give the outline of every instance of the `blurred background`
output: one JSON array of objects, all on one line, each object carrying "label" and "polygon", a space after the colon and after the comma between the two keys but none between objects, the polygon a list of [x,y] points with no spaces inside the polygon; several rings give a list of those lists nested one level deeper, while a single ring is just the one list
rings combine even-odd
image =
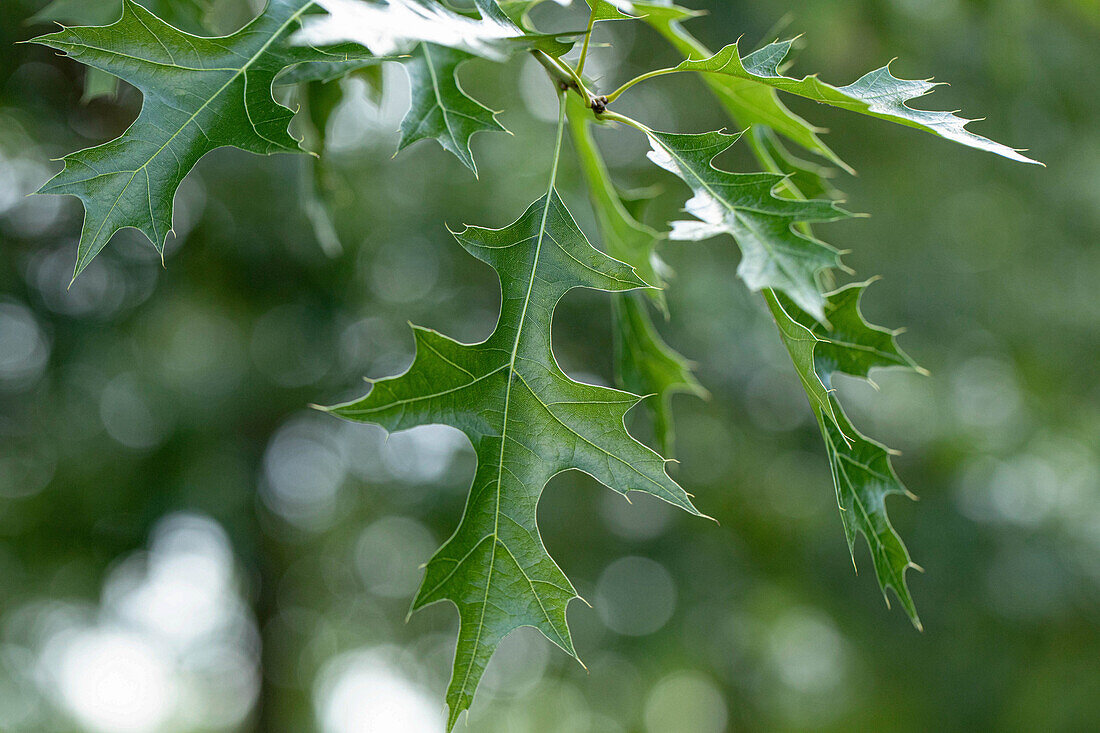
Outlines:
[{"label": "blurred background", "polygon": [[[712,14],[688,26],[711,46],[806,33],[794,72],[844,84],[897,55],[896,74],[950,80],[927,104],[987,118],[975,131],[1029,149],[1048,169],[1013,164],[910,130],[788,99],[791,108],[833,131],[826,139],[860,174],[835,179],[860,219],[820,227],[861,278],[882,274],[863,302],[872,322],[909,328],[901,343],[933,376],[878,372],[879,391],[853,380],[839,385],[855,425],[902,452],[896,469],[920,501],[891,500],[892,520],[925,572],[908,575],[926,630],[918,634],[899,609],[885,609],[861,538],[853,575],[819,433],[769,317],[736,277],[737,251],[730,239],[663,247],[674,271],[665,339],[695,362],[712,399],[677,398],[679,480],[720,527],[639,498],[632,505],[575,472],[552,480],[539,507],[545,544],[594,609],[573,603],[569,614],[586,672],[529,629],[510,636],[492,662],[469,720],[470,731],[712,733],[728,730],[1100,730],[1100,95],[1100,7],[1092,0],[820,0],[687,2]],[[349,80],[327,128],[327,156],[317,177],[305,155],[262,158],[227,149],[207,156],[181,187],[165,267],[140,235],[122,232],[67,291],[83,209],[75,198],[26,197],[60,168],[51,158],[118,136],[141,106],[134,89],[84,103],[85,69],[41,47],[12,45],[45,30],[38,0],[5,0],[0,18],[0,730],[141,733],[200,731],[439,731],[458,615],[444,604],[404,619],[423,563],[456,526],[475,464],[464,436],[443,427],[391,435],[307,410],[363,393],[361,378],[394,375],[411,361],[410,320],[470,342],[492,330],[500,295],[492,272],[459,249],[443,225],[505,226],[543,192],[552,145],[553,95],[535,63],[468,64],[463,81],[516,134],[476,136],[480,182],[436,144],[420,143],[391,161],[409,92],[402,68],[387,66],[380,100],[363,80]],[[573,377],[611,381],[608,297],[576,290],[561,303],[554,326],[557,357]],[[729,125],[698,79],[677,75],[636,88],[617,107],[658,129],[699,132]],[[620,185],[663,188],[646,219],[659,228],[682,208],[687,188],[646,161],[640,135],[608,128],[597,135]],[[608,88],[675,55],[642,24],[605,24],[591,70]],[[581,178],[566,148],[561,189],[584,229],[598,240]],[[578,28],[585,13],[546,5],[537,16],[545,28]],[[249,8],[231,0],[215,31],[230,31]],[[329,193],[330,216],[309,196],[315,176]],[[756,169],[743,149],[723,160],[733,170]]]}]

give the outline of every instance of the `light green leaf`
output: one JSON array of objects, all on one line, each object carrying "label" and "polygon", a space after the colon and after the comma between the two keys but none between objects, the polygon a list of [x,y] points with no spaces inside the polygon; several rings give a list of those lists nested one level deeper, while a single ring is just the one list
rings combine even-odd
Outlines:
[{"label": "light green leaf", "polygon": [[891,465],[889,449],[865,436],[852,426],[830,387],[833,373],[841,372],[866,378],[871,368],[896,366],[922,371],[897,345],[894,332],[868,324],[858,309],[859,300],[868,283],[860,283],[842,288],[828,295],[825,311],[829,326],[820,323],[783,298],[766,292],[765,296],[810,402],[823,434],[846,539],[854,563],[854,539],[861,532],[867,540],[879,584],[889,605],[886,589],[893,589],[914,625],[920,630],[921,626],[904,574],[913,564],[906,548],[887,516],[885,498],[893,494],[912,496],[901,483]]},{"label": "light green leaf", "polygon": [[[643,405],[652,416],[659,448],[666,457],[673,454],[674,434],[671,401],[674,394],[691,394],[706,398],[707,393],[694,377],[690,363],[664,342],[653,323],[645,304],[636,294],[612,296],[615,329],[615,372],[619,385],[634,393],[651,396]],[[585,176],[606,251],[613,257],[629,264],[648,282],[658,286],[664,285],[660,275],[668,270],[656,253],[656,246],[666,237],[655,230],[640,223],[628,212],[597,148],[590,129],[591,116],[578,100],[571,99],[568,118],[573,141]],[[667,314],[667,306],[661,290],[646,290],[654,304]]]},{"label": "light green leaf", "polygon": [[838,199],[841,193],[832,185],[832,179],[836,173],[836,169],[798,158],[785,147],[776,133],[770,128],[760,125],[754,125],[747,132],[748,139],[757,158],[764,162],[764,169],[789,176],[782,186],[784,190],[796,192],[793,198],[818,199]]},{"label": "light green leaf", "polygon": [[[591,133],[592,114],[573,94],[569,100],[569,127],[580,164],[586,179],[606,251],[613,257],[633,266],[643,279],[656,288],[664,287],[663,272],[668,270],[656,253],[656,246],[667,236],[639,222],[627,211],[620,194],[616,189]],[[655,289],[648,292],[661,309],[665,309],[663,291]]]},{"label": "light green leaf", "polygon": [[[827,417],[832,424],[839,429],[839,423],[833,408],[833,401],[828,387],[816,368],[815,357],[815,348],[818,344],[818,339],[809,328],[795,320],[784,307],[774,291],[766,289],[763,293],[774,320],[780,332],[784,345],[790,356],[798,377],[816,413]],[[840,430],[843,437],[845,431]]]},{"label": "light green leaf", "polygon": [[489,659],[502,639],[519,626],[533,626],[569,654],[576,655],[566,622],[566,606],[578,594],[546,551],[536,524],[537,505],[546,481],[569,468],[585,472],[619,493],[641,490],[698,515],[687,494],[665,472],[665,460],[628,434],[623,417],[641,398],[626,392],[575,382],[559,370],[551,349],[550,326],[556,303],[567,291],[580,286],[619,293],[646,286],[632,268],[599,252],[589,244],[553,188],[512,225],[498,230],[470,227],[455,235],[468,252],[495,268],[501,280],[502,306],[497,328],[484,343],[462,344],[427,329],[415,328],[416,358],[404,375],[375,382],[368,396],[331,410],[349,420],[377,423],[391,432],[426,424],[445,424],[463,431],[476,449],[478,466],[462,521],[454,534],[430,560],[413,609],[448,599],[459,608],[460,624],[453,674],[447,693],[449,729],[470,703]]},{"label": "light green leaf", "polygon": [[96,99],[103,98],[114,99],[118,92],[118,78],[94,68],[90,68],[86,70],[85,83],[85,89],[81,99],[82,104]]},{"label": "light green leaf", "polygon": [[585,0],[592,10],[590,19],[593,24],[597,22],[606,21],[635,19],[633,4],[627,0]]},{"label": "light green leaf", "polygon": [[552,35],[528,33],[511,19],[494,0],[474,0],[480,17],[473,17],[452,10],[442,3],[422,0],[390,0],[385,4],[360,0],[315,0],[329,14],[309,17],[302,30],[295,37],[295,42],[315,46],[328,46],[346,42],[353,42],[364,46],[377,56],[406,52],[420,42],[452,48],[496,61],[502,61],[519,51],[537,48],[557,57],[569,50],[571,44],[560,42]]},{"label": "light green leaf", "polygon": [[817,341],[815,353],[815,368],[828,386],[831,374],[835,372],[866,378],[872,368],[900,367],[926,374],[899,346],[896,338],[900,331],[887,329],[867,323],[860,309],[861,298],[872,281],[849,284],[826,295],[825,315],[828,326],[817,321],[781,296],[783,307],[792,318],[812,333]]},{"label": "light green leaf", "polygon": [[714,167],[711,161],[741,137],[717,131],[699,134],[676,134],[646,130],[653,149],[649,156],[653,162],[680,177],[695,193],[685,209],[699,220],[674,222],[670,238],[681,240],[698,240],[724,233],[734,236],[743,254],[738,273],[752,290],[772,288],[784,293],[801,308],[820,320],[824,318],[824,301],[817,283],[818,272],[839,265],[838,252],[826,244],[792,228],[796,223],[830,221],[849,216],[833,202],[821,200],[798,200],[778,197],[774,191],[784,180],[784,176],[771,173],[731,173]]},{"label": "light green leaf", "polygon": [[65,169],[43,187],[41,193],[78,195],[86,210],[74,274],[79,274],[120,228],[133,227],[143,232],[160,252],[171,228],[174,194],[183,179],[205,153],[227,145],[260,154],[298,151],[299,144],[287,131],[293,112],[275,102],[271,89],[275,76],[289,65],[307,61],[334,60],[338,57],[316,49],[289,47],[283,42],[312,4],[309,0],[273,0],[261,15],[240,31],[222,38],[201,38],[172,27],[132,0],[125,0],[123,17],[111,26],[70,28],[34,39],[38,43],[57,49],[78,60],[128,81],[141,91],[145,100],[139,117],[119,139],[65,156]]},{"label": "light green leaf", "polygon": [[422,42],[405,66],[411,82],[411,106],[401,124],[401,139],[397,150],[402,150],[417,141],[424,139],[436,139],[444,149],[452,153],[477,176],[477,170],[470,146],[472,135],[482,131],[507,131],[496,119],[496,113],[467,95],[461,87],[457,78],[458,66],[474,57],[463,51]]},{"label": "light green leaf", "polygon": [[[378,70],[378,66],[366,66],[351,72],[346,67],[354,64],[317,62],[296,66],[290,70],[307,69],[309,73],[301,77],[296,97],[300,105],[299,127],[303,132],[302,145],[315,154],[311,156],[301,156],[300,197],[301,207],[312,228],[320,248],[328,257],[336,257],[344,251],[334,220],[332,203],[337,190],[330,182],[331,174],[326,165],[325,152],[328,126],[331,116],[344,99],[344,86],[337,81],[324,81],[328,73],[324,67],[335,66],[360,76],[368,69]],[[276,84],[286,81],[289,74],[284,74],[277,79]]]},{"label": "light green leaf", "polygon": [[889,608],[888,588],[894,591],[914,626],[920,631],[922,627],[905,578],[908,568],[919,568],[912,560],[906,547],[888,518],[885,501],[889,495],[900,494],[914,498],[900,482],[891,464],[889,449],[863,435],[852,426],[840,406],[833,397],[833,410],[840,427],[825,419],[817,412],[825,442],[847,542],[854,563],[854,541],[857,531],[865,536],[870,550],[877,579]]},{"label": "light green leaf", "polygon": [[780,67],[790,50],[793,40],[772,43],[742,58],[737,43],[726,46],[710,58],[699,60],[685,60],[675,70],[704,72],[773,88],[826,104],[923,130],[952,141],[1021,162],[1038,163],[1019,151],[970,132],[964,127],[971,121],[949,112],[912,109],[907,103],[932,91],[938,84],[925,80],[903,80],[892,75],[888,65],[870,72],[851,84],[837,88],[813,76],[796,79],[782,75]]},{"label": "light green leaf", "polygon": [[[850,173],[851,168],[820,139],[819,134],[824,131],[790,111],[779,99],[775,90],[767,86],[737,78],[705,73],[702,78],[740,128],[758,125],[770,127],[807,150],[824,157]],[[660,2],[635,0],[634,4],[637,12],[685,57],[691,59],[704,59],[712,55],[709,49],[682,26],[681,22],[700,16],[699,12]]]},{"label": "light green leaf", "polygon": [[622,388],[650,397],[643,403],[653,417],[654,430],[661,453],[669,457],[674,456],[675,434],[671,398],[677,394],[689,394],[704,399],[710,396],[693,375],[691,363],[667,344],[656,330],[645,302],[635,295],[627,294],[613,297],[613,314],[615,325],[615,366],[617,379]]},{"label": "light green leaf", "polygon": [[[54,21],[68,25],[91,26],[111,24],[121,16],[123,9],[123,0],[55,0],[31,17],[30,22]],[[211,11],[212,0],[177,0],[170,2],[163,0],[145,0],[142,4],[156,14],[178,27],[200,29],[204,18]],[[115,98],[119,82],[116,76],[94,68],[88,68],[85,78],[85,91],[81,101],[85,103],[98,98]]]}]

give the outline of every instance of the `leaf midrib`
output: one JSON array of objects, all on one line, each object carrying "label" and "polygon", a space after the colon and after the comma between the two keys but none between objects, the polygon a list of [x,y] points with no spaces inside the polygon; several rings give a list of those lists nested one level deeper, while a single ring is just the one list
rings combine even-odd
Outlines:
[{"label": "leaf midrib", "polygon": [[[499,524],[505,449],[510,408],[510,401],[514,376],[520,377],[515,368],[516,360],[541,255],[541,249],[544,241],[549,213],[554,194],[553,177],[548,191],[539,227],[529,281],[508,365],[508,374],[503,412],[494,513],[494,524],[492,536],[492,546],[481,611],[473,647],[475,654],[485,625],[484,620],[494,571],[499,535]],[[465,693],[474,664],[467,664],[461,688]],[[553,171],[556,175],[556,159]],[[541,598],[535,593],[541,606]]]}]

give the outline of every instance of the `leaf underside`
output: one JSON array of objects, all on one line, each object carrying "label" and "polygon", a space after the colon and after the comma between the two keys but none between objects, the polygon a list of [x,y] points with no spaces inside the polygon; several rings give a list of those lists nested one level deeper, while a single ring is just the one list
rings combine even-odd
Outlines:
[{"label": "leaf underside", "polygon": [[[860,283],[846,286],[827,295],[826,310],[829,326],[824,325],[781,295],[766,293],[767,302],[808,395],[824,439],[847,543],[855,564],[854,541],[857,533],[864,534],[870,550],[877,579],[889,606],[888,588],[894,591],[913,624],[920,630],[921,624],[905,580],[906,569],[915,567],[904,544],[887,517],[885,498],[893,494],[912,496],[901,483],[892,467],[889,449],[865,436],[853,427],[837,400],[831,383],[836,372],[867,379],[871,368],[897,367],[923,372],[897,345],[896,333],[868,324],[859,310],[860,298],[869,283]],[[823,404],[813,389],[807,385],[812,383],[825,387],[827,402]],[[803,358],[795,357],[798,350]]]},{"label": "leaf underside", "polygon": [[640,0],[633,4],[640,15],[686,57],[675,70],[701,72],[704,80],[729,114],[742,126],[761,125],[767,126],[808,150],[824,157],[849,172],[853,170],[818,137],[824,131],[791,112],[777,97],[778,90],[840,108],[922,130],[951,141],[1020,162],[1041,164],[1019,151],[966,130],[966,125],[973,121],[957,116],[954,112],[913,109],[908,103],[929,93],[940,84],[925,80],[906,80],[895,77],[887,65],[871,71],[849,85],[838,87],[823,82],[814,75],[798,79],[783,75],[781,70],[796,39],[774,42],[742,57],[738,43],[727,45],[714,54],[682,27],[682,21],[697,17],[699,13],[658,0]]},{"label": "leaf underside", "polygon": [[773,288],[784,293],[802,308],[820,319],[824,317],[824,300],[817,281],[819,272],[839,265],[839,254],[834,248],[792,228],[798,223],[833,221],[848,216],[835,202],[824,200],[798,200],[776,196],[776,189],[784,180],[784,175],[769,173],[731,173],[714,167],[711,161],[741,137],[719,131],[697,134],[676,134],[649,130],[647,134],[653,147],[649,155],[653,162],[681,178],[696,195],[686,203],[686,211],[696,217],[696,221],[673,222],[671,239],[695,241],[721,234],[733,235],[743,254],[738,273],[752,291]]},{"label": "leaf underside", "polygon": [[698,515],[686,492],[665,473],[665,460],[629,435],[623,417],[641,398],[627,392],[575,382],[558,369],[550,344],[550,326],[557,301],[576,286],[620,293],[646,286],[633,269],[590,246],[553,188],[512,225],[498,230],[470,227],[455,235],[465,249],[498,271],[503,301],[497,327],[485,342],[464,345],[426,328],[415,328],[416,358],[406,374],[374,383],[367,397],[330,410],[345,419],[375,423],[392,432],[426,424],[445,424],[463,431],[475,449],[478,465],[462,520],[454,534],[430,560],[413,609],[448,599],[459,609],[460,625],[452,679],[447,692],[450,728],[469,704],[490,657],[505,635],[522,626],[533,626],[570,655],[576,656],[566,621],[566,606],[578,594],[543,546],[536,523],[537,503],[548,479],[569,469],[581,470],[617,492],[643,491]]},{"label": "leaf underside", "polygon": [[572,44],[560,41],[555,35],[531,33],[512,20],[494,0],[474,0],[477,17],[454,11],[442,3],[426,0],[390,0],[385,4],[363,2],[359,0],[316,0],[317,4],[327,10],[327,15],[311,16],[295,39],[298,43],[324,46],[350,42],[360,44],[376,55],[386,55],[408,51],[421,42],[444,46],[496,61],[502,61],[520,51],[538,49],[557,57],[568,51]]},{"label": "leaf underside", "polygon": [[[725,109],[740,126],[765,125],[806,149],[825,158],[834,164],[848,171],[853,171],[820,137],[822,130],[791,111],[782,103],[775,89],[758,83],[716,74],[703,74],[702,78]],[[635,7],[640,15],[685,57],[695,59],[707,58],[712,55],[709,49],[682,27],[682,21],[698,17],[699,13],[680,7],[654,2],[634,2]]]}]

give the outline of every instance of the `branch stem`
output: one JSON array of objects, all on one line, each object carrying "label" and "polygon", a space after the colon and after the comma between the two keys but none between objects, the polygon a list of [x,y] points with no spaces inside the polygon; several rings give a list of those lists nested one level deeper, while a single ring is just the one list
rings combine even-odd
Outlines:
[{"label": "branch stem", "polygon": [[591,36],[596,22],[596,14],[598,3],[593,3],[591,9],[587,27],[577,67],[577,74],[582,76],[588,54]]}]

